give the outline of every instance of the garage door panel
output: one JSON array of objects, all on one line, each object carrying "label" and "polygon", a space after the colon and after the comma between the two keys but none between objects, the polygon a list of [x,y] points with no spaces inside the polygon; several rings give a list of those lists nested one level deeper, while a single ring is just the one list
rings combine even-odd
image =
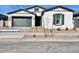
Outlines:
[{"label": "garage door panel", "polygon": [[16,27],[31,27],[31,17],[29,18],[14,18],[13,21],[13,26]]}]

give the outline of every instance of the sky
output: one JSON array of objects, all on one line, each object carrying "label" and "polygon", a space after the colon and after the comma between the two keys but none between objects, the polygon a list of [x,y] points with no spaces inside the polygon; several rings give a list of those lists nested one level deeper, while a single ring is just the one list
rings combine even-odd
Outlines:
[{"label": "sky", "polygon": [[[0,14],[8,14],[6,13],[10,12],[20,9],[24,9],[34,6],[32,5],[0,5]],[[75,10],[75,12],[79,12],[79,5],[61,5],[68,8],[69,8],[73,10]],[[54,7],[56,5],[39,5],[47,9]]]}]

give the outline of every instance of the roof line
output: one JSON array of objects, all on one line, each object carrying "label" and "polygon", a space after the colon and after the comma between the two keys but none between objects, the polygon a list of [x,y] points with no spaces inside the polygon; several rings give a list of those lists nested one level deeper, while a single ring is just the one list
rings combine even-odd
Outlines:
[{"label": "roof line", "polygon": [[7,14],[17,13],[15,12],[22,11],[28,12],[35,15],[36,15],[36,14],[23,9],[18,9],[20,10],[16,10],[8,13]]},{"label": "roof line", "polygon": [[9,14],[11,14],[22,10],[24,9],[19,9],[17,10],[6,13]]},{"label": "roof line", "polygon": [[70,11],[74,12],[75,11],[71,9],[63,6],[54,6],[56,7],[52,7],[49,9],[45,11],[49,11],[57,8],[62,8],[67,10]]},{"label": "roof line", "polygon": [[25,9],[26,10],[28,10],[35,7],[38,7],[46,10],[47,9],[38,5],[36,5]]}]

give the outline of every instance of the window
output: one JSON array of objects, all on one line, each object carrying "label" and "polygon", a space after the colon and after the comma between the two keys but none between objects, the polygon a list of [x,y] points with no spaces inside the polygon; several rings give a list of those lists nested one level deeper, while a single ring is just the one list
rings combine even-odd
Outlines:
[{"label": "window", "polygon": [[35,7],[35,12],[38,12],[39,10],[39,8],[37,7]]},{"label": "window", "polygon": [[54,23],[52,24],[59,26],[64,24],[64,15],[62,14],[54,14],[54,15],[53,19],[54,17],[53,21]]}]

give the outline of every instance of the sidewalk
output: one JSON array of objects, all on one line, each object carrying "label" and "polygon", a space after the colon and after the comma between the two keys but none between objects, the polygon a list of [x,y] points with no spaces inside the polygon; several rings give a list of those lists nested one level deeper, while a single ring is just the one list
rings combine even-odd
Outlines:
[{"label": "sidewalk", "polygon": [[44,37],[42,38],[26,38],[19,40],[22,41],[35,41],[33,42],[37,41],[36,42],[42,41],[45,42],[43,41],[52,42],[79,42],[79,38],[74,37],[70,37],[64,38],[65,37],[61,38],[63,37],[57,38],[59,37],[55,38],[57,37],[45,37],[47,38]]},{"label": "sidewalk", "polygon": [[10,38],[6,39],[7,38],[0,39],[0,41],[11,42],[79,42],[79,38],[75,37],[30,37],[26,38],[22,38],[18,39],[20,38],[14,38],[16,39],[13,38],[8,39]]}]

